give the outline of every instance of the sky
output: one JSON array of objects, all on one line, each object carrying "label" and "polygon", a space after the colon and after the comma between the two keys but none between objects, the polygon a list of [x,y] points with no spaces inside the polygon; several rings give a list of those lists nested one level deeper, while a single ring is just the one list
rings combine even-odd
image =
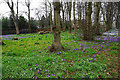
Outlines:
[{"label": "sky", "polygon": [[[36,15],[35,14],[35,8],[39,8],[37,9],[42,10],[41,6],[44,7],[44,1],[46,0],[31,0],[31,4],[30,8],[34,10],[31,10],[31,12],[30,16],[33,17],[35,18],[33,19],[38,19]],[[0,0],[0,19],[4,16],[5,17],[9,17],[10,13],[11,15],[10,10],[8,6],[4,1],[5,0]],[[21,15],[25,17],[27,19],[28,19],[27,14],[26,14],[22,11],[27,11],[27,7],[25,6],[25,2],[24,1],[26,0],[19,0],[19,17]],[[45,13],[41,11],[41,15],[43,15],[44,14],[45,16]],[[16,13],[17,9],[16,11],[16,5],[14,9]],[[73,19],[73,15],[71,15],[71,19]],[[16,3],[17,0],[12,0]],[[62,17],[62,12],[60,14]],[[73,11],[70,12],[73,14]],[[50,0],[48,1],[52,1],[54,0]],[[53,15],[54,17],[54,13],[52,13]],[[56,1],[57,1],[58,0],[56,0]],[[70,0],[68,0],[68,1],[69,1]],[[1,4],[1,2],[2,2],[2,3]],[[4,3],[3,4],[3,2],[4,2]]]},{"label": "sky", "polygon": [[[3,16],[7,16],[7,18],[10,14],[10,10],[7,4],[5,3],[0,3],[0,18]],[[24,1],[26,0],[19,0],[19,15],[21,15],[25,16],[26,19],[27,17],[28,16],[24,13],[23,12],[23,11],[27,11],[27,6],[26,8]],[[31,9],[40,8],[41,5],[44,6],[42,5],[43,1],[39,0],[32,0],[31,4],[30,8],[31,6]],[[31,10],[31,17],[34,17],[35,15],[35,11]],[[0,2],[3,2],[3,0],[0,0]],[[12,0],[16,2],[18,0]],[[15,7],[15,11],[16,13],[16,9]]]},{"label": "sky", "polygon": [[[31,6],[29,7],[34,10],[31,10],[31,17],[34,17],[34,19],[37,19],[37,16],[35,15],[35,8],[38,8],[39,10],[42,10],[41,6],[44,6],[43,2],[46,0],[30,0],[31,1]],[[3,2],[4,0],[0,0],[0,20],[2,18],[2,16],[9,17],[10,14],[10,10],[7,4],[5,2]],[[24,16],[26,19],[28,19],[27,14],[25,14],[23,11],[27,11],[27,7],[25,6],[25,0],[19,0],[19,17],[21,15]],[[71,12],[71,19],[73,20],[73,8]],[[120,1],[120,0],[109,0],[109,1]],[[45,14],[41,11],[41,15]],[[71,0],[64,0],[64,1],[71,1]],[[83,1],[83,0],[76,0],[76,1]],[[13,0],[15,3],[17,0]],[[62,12],[60,14],[62,18]],[[16,13],[16,8],[14,9]],[[53,0],[50,0],[50,1],[53,1]],[[87,2],[88,0],[86,0]],[[101,2],[102,0],[100,0]],[[105,0],[103,0],[104,2]],[[54,0],[57,1],[57,0]],[[96,0],[93,1],[96,1]],[[77,18],[77,15],[76,18]],[[85,1],[85,0],[84,0]],[[98,0],[99,1],[99,0]],[[108,0],[107,0],[108,1]],[[2,2],[2,3],[1,2]]]}]

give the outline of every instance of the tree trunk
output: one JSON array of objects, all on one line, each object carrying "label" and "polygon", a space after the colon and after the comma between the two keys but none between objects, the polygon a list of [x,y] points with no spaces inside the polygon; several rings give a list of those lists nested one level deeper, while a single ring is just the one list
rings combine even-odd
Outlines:
[{"label": "tree trunk", "polygon": [[88,14],[87,10],[88,12],[87,6],[87,2],[85,2],[85,20],[82,21],[82,24],[84,21],[84,25],[82,25],[83,33],[83,40],[87,40],[88,38]]},{"label": "tree trunk", "polygon": [[64,15],[64,10],[62,8],[63,18],[63,23],[62,21],[63,27],[63,32],[65,32],[65,26]]},{"label": "tree trunk", "polygon": [[52,9],[50,9],[50,23],[51,33],[52,31]]},{"label": "tree trunk", "polygon": [[71,12],[72,2],[69,2],[69,33],[71,33],[72,29],[71,16]]},{"label": "tree trunk", "polygon": [[[12,0],[11,3],[12,3],[11,6],[9,2],[10,1],[6,2],[11,11],[14,23],[15,24],[16,32],[17,35],[20,33],[17,20],[15,17],[14,8],[14,4]],[[18,2],[17,4],[17,19],[18,17]]]},{"label": "tree trunk", "polygon": [[105,25],[105,31],[107,31],[107,23],[105,19],[105,15],[102,7],[101,6],[102,15],[103,13],[103,18]]},{"label": "tree trunk", "polygon": [[46,20],[45,28],[46,26],[46,29],[48,25],[47,16],[48,11],[47,10],[47,0],[45,0],[45,9],[46,15],[45,13],[46,17],[45,21]]},{"label": "tree trunk", "polygon": [[[86,21],[85,22],[87,24],[86,27],[84,26],[83,32],[84,31],[84,34],[83,33],[84,37],[83,38],[84,40],[93,40],[93,36],[92,36],[92,22],[91,22],[91,14],[92,14],[92,2],[89,2],[87,6],[87,3],[85,3],[86,4],[86,9],[85,12],[86,12]],[[88,7],[87,7],[88,6]]]},{"label": "tree trunk", "polygon": [[60,19],[59,21],[60,17],[59,19],[60,15],[60,2],[55,2],[53,3],[54,5],[54,18],[55,22],[54,20],[55,25],[54,23],[55,27],[54,25],[53,30],[54,39],[52,44],[50,48],[50,52],[56,51],[63,50],[63,46],[62,48],[60,33],[61,33],[59,30],[60,25],[59,27],[60,23]]},{"label": "tree trunk", "polygon": [[92,33],[93,35],[92,26],[91,16],[92,12],[92,2],[89,2],[88,5],[88,40],[93,40],[93,38]]},{"label": "tree trunk", "polygon": [[16,18],[15,20],[14,12],[15,11],[11,10],[13,19],[16,29],[16,33],[18,36],[19,32],[20,34],[18,24]]},{"label": "tree trunk", "polygon": [[100,35],[100,31],[99,28],[100,30],[99,19],[100,7],[100,2],[96,2],[96,8],[95,21],[95,27],[94,25],[95,29],[95,33],[96,35]]},{"label": "tree trunk", "polygon": [[29,29],[29,33],[31,33],[31,29],[30,22],[30,6],[28,6],[28,23]]},{"label": "tree trunk", "polygon": [[73,5],[73,11],[74,23],[74,27],[75,33],[76,35],[77,27],[76,29],[76,24],[75,13],[75,0],[74,0]]}]

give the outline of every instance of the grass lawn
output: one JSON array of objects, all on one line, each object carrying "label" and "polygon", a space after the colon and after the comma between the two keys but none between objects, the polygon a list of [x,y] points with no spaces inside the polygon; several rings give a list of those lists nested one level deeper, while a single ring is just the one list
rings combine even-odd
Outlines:
[{"label": "grass lawn", "polygon": [[[49,47],[51,46],[53,39],[53,34],[43,34],[41,35],[36,33],[32,34],[22,34],[18,35],[8,36],[6,37],[12,38],[10,37],[15,37],[15,36],[19,38],[18,40],[12,40],[14,39],[8,40],[7,40],[4,38],[2,38],[4,43],[7,44],[2,46],[2,78],[101,78],[99,77],[106,78],[118,78],[118,67],[119,69],[118,62],[118,54],[120,49],[119,45],[120,46],[118,42],[112,41],[101,41],[97,40],[93,41],[85,41],[78,39],[79,38],[74,35],[76,34],[66,32],[62,32],[61,35],[61,42],[65,49],[65,51],[61,51],[52,53],[49,52]],[[28,38],[23,38],[23,37],[27,37]],[[31,37],[28,36],[33,36]],[[1,44],[0,46],[1,48]]]}]

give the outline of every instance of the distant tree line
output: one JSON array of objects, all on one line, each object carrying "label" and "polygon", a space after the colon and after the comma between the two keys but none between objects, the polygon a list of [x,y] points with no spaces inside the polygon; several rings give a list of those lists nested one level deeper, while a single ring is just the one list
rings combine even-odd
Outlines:
[{"label": "distant tree line", "polygon": [[[15,32],[12,32],[13,33],[15,34],[16,33],[15,29],[15,25],[11,14],[9,17],[3,17],[2,20],[2,33],[5,34],[11,33],[11,31],[11,30]],[[20,32],[21,33],[28,33],[29,30],[28,29],[29,25],[28,24],[27,19],[24,18],[24,16],[19,16],[18,20],[18,24]],[[38,21],[34,20],[34,18],[31,18],[30,23],[30,24],[32,31],[30,32],[35,32],[37,28],[36,25],[37,27],[37,22]]]}]

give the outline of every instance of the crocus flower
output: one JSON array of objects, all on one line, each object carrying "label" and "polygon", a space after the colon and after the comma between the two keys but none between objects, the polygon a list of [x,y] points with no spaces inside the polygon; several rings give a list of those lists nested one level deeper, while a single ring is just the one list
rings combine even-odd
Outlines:
[{"label": "crocus flower", "polygon": [[36,75],[36,80],[38,78]]},{"label": "crocus flower", "polygon": [[69,63],[68,60],[67,63]]},{"label": "crocus flower", "polygon": [[95,68],[94,65],[93,68]]},{"label": "crocus flower", "polygon": [[49,77],[49,75],[46,76]]},{"label": "crocus flower", "polygon": [[32,70],[32,68],[29,69]]}]

